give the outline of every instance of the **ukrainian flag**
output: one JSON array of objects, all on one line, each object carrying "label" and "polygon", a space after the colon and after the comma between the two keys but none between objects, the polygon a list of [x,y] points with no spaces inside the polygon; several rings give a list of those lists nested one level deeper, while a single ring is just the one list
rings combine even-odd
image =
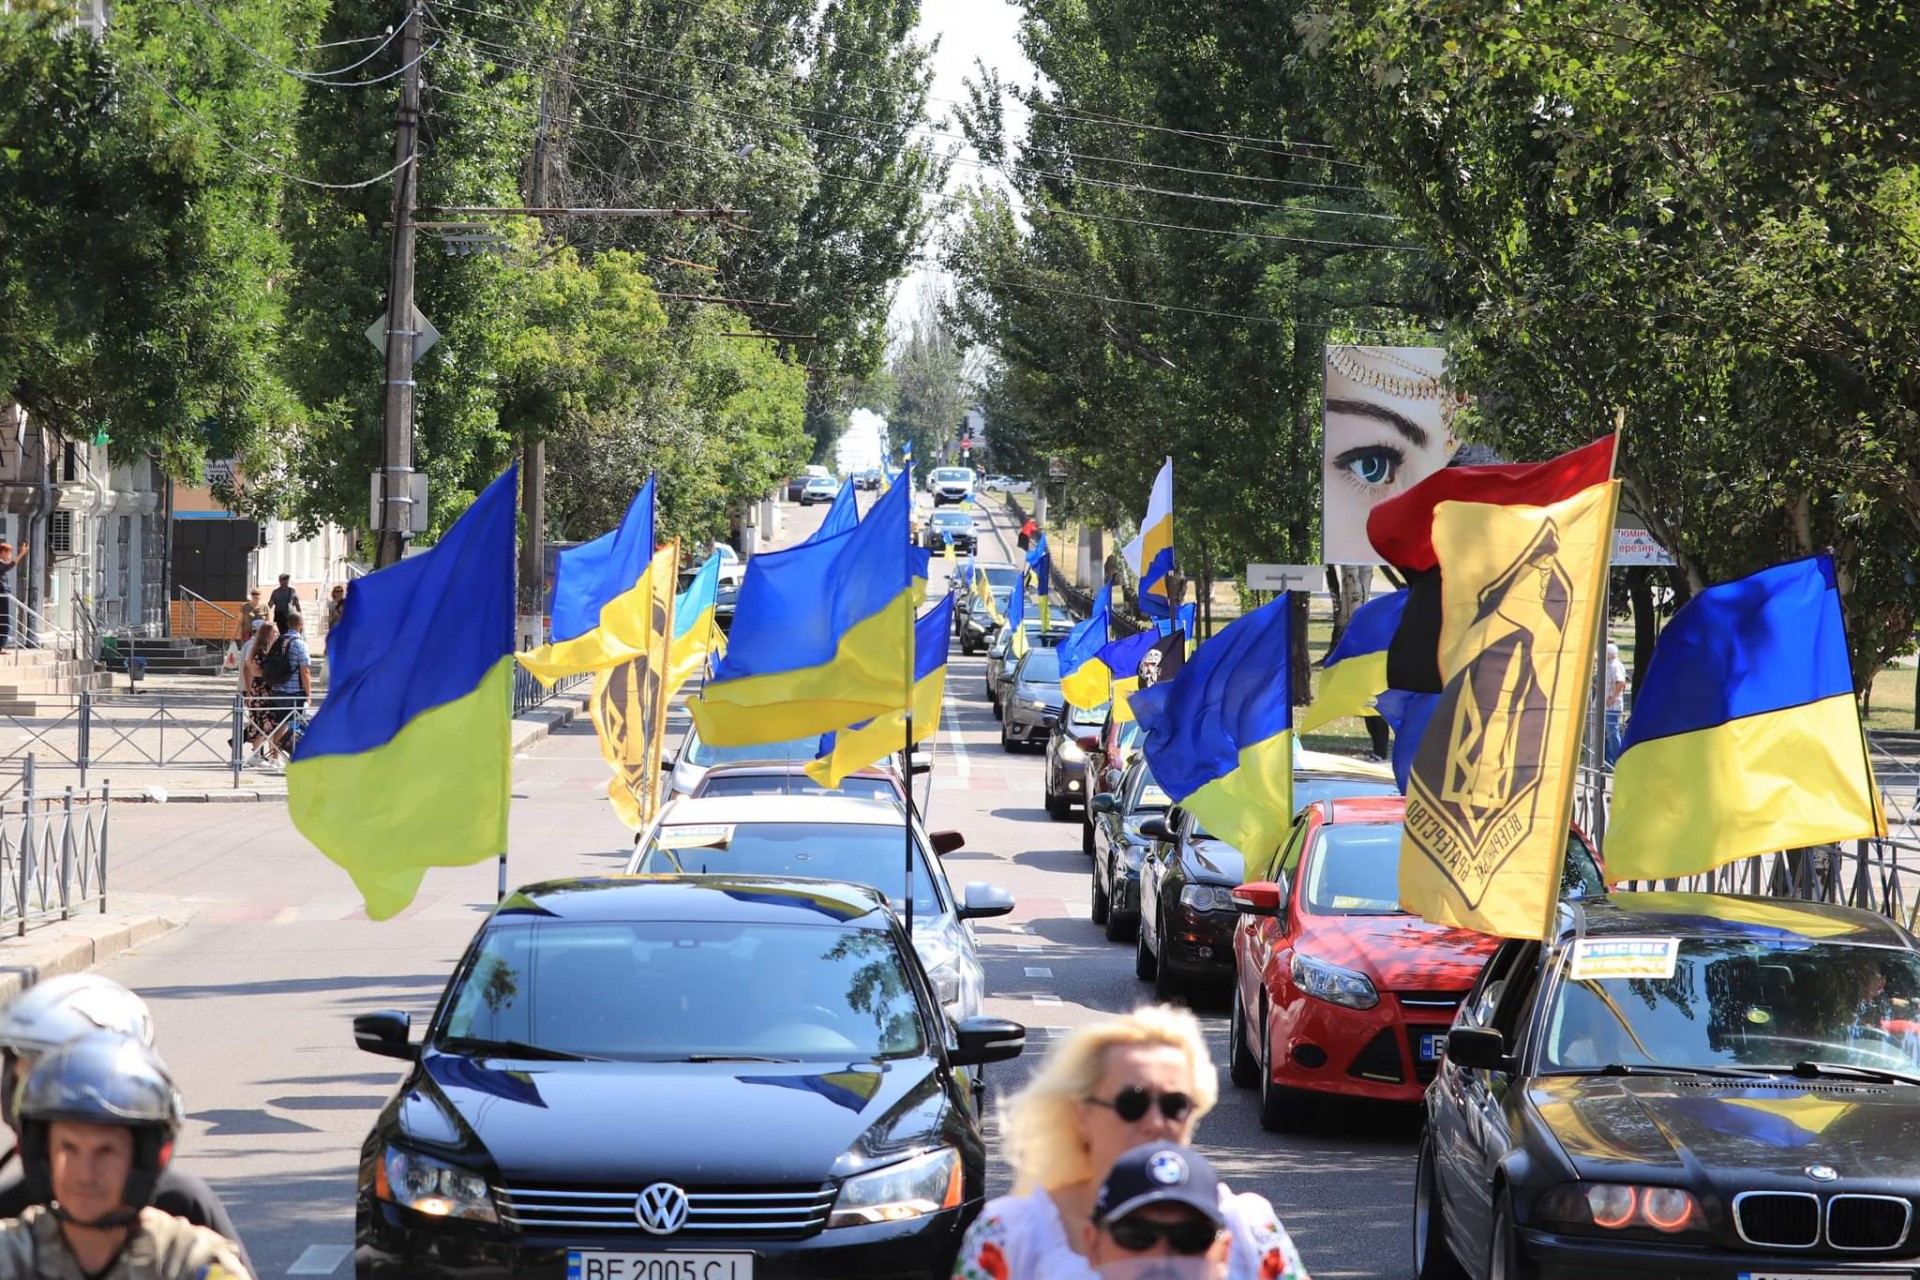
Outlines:
[{"label": "ukrainian flag", "polygon": [[1027,566],[1026,579],[1032,585],[1038,604],[1042,630],[1050,624],[1051,559],[1046,534],[1042,532],[1028,554],[1026,561]]},{"label": "ukrainian flag", "polygon": [[1104,646],[1096,656],[1095,662],[1109,673],[1111,680],[1110,690],[1113,716],[1116,723],[1126,723],[1135,720],[1130,698],[1140,687],[1139,668],[1141,663],[1162,637],[1157,630],[1150,628]]},{"label": "ukrainian flag", "polygon": [[1005,622],[991,588],[991,584],[983,569],[975,565],[971,572],[971,587],[973,594],[973,607],[997,626]]},{"label": "ukrainian flag", "polygon": [[1075,625],[1059,646],[1059,666],[1063,696],[1068,703],[1083,710],[1091,710],[1108,702],[1111,694],[1111,671],[1099,661],[1099,653],[1109,642],[1112,583],[1108,582],[1095,595],[1089,617]]},{"label": "ukrainian flag", "polygon": [[[911,700],[912,716],[912,741],[918,744],[937,729],[944,698],[945,680],[953,620],[953,597],[945,596],[915,623],[914,683]],[[805,768],[807,775],[827,788],[837,789],[847,776],[903,749],[907,742],[904,713],[894,712],[853,727],[822,735],[818,757]]]},{"label": "ukrainian flag", "polygon": [[[1003,626],[1008,629],[1008,649],[1017,657],[1024,657],[1029,647],[1024,627],[1026,600],[1026,582],[1024,576],[1010,593],[1008,610]],[[991,598],[990,588],[987,595]]]},{"label": "ukrainian flag", "polygon": [[726,638],[715,622],[721,564],[720,554],[716,549],[705,561],[685,590],[675,598],[673,618],[674,633],[671,642],[666,696],[670,698],[690,680],[704,670],[710,657],[717,659],[725,654]]},{"label": "ukrainian flag", "polygon": [[816,542],[849,531],[859,523],[856,494],[852,481],[847,479],[838,491],[821,525],[806,542]]},{"label": "ukrainian flag", "polygon": [[1318,692],[1297,725],[1298,732],[1307,733],[1339,717],[1371,714],[1376,697],[1387,689],[1387,652],[1406,605],[1407,595],[1405,588],[1368,601],[1355,611],[1339,641],[1325,658]]},{"label": "ukrainian flag", "polygon": [[1136,571],[1139,579],[1139,599],[1142,612],[1151,617],[1164,618],[1170,616],[1169,585],[1168,576],[1174,567],[1173,512],[1173,463],[1168,457],[1154,481],[1138,541],[1139,549]]},{"label": "ukrainian flag", "polygon": [[643,653],[647,639],[650,596],[640,583],[655,553],[655,479],[651,475],[632,502],[619,528],[591,541],[559,553],[551,604],[551,642],[518,656],[521,663],[547,687],[567,675],[608,669]]},{"label": "ukrainian flag", "polygon": [[1290,652],[1290,593],[1282,593],[1272,602],[1236,620],[1198,649],[1176,677],[1132,694],[1131,705],[1144,731],[1143,750],[1157,783],[1208,830],[1252,859],[1275,849],[1291,824],[1293,739]]},{"label": "ukrainian flag", "polygon": [[1773,567],[1702,591],[1677,612],[1659,639],[1638,695],[1617,763],[1605,850],[1609,880],[1649,880],[1691,875],[1752,855],[1840,840],[1886,836],[1886,821],[1866,755],[1832,559],[1825,554]]},{"label": "ukrainian flag", "polygon": [[329,694],[300,742],[288,771],[289,813],[297,828],[354,879],[372,920],[390,919],[411,903],[429,867],[470,865],[505,852],[510,788],[517,468],[495,480],[432,549],[354,582],[348,608],[335,628]]},{"label": "ukrainian flag", "polygon": [[928,552],[910,547],[908,533],[912,485],[895,485],[854,529],[830,538],[756,556],[749,560],[726,653],[690,709],[704,741],[720,746],[746,746],[812,736],[847,727],[902,708],[915,608],[924,595]]}]

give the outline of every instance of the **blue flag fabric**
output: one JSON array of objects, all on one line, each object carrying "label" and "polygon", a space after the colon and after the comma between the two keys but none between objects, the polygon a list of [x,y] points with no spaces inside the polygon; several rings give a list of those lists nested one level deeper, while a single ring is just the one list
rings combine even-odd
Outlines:
[{"label": "blue flag fabric", "polygon": [[631,503],[619,527],[603,536],[558,553],[550,611],[552,643],[557,645],[583,635],[600,626],[602,609],[617,597],[634,588],[651,561],[655,548],[655,478],[651,475]]},{"label": "blue flag fabric", "polygon": [[1108,581],[1094,596],[1089,616],[1073,627],[1059,645],[1059,669],[1063,679],[1097,656],[1109,642],[1109,632],[1112,584]]},{"label": "blue flag fabric", "polygon": [[856,494],[852,481],[848,480],[841,486],[827,512],[820,527],[805,543],[814,543],[848,531],[860,523]]}]

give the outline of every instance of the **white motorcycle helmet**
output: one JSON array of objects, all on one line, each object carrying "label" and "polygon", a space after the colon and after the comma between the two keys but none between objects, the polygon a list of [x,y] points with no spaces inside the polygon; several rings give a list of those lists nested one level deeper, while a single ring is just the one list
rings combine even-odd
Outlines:
[{"label": "white motorcycle helmet", "polygon": [[150,1048],[154,1040],[152,1018],[144,1001],[119,983],[95,974],[82,973],[51,978],[32,986],[11,1002],[0,1016],[0,1118],[18,1131],[15,1109],[20,1088],[34,1063],[83,1034],[104,1030],[130,1037]]}]

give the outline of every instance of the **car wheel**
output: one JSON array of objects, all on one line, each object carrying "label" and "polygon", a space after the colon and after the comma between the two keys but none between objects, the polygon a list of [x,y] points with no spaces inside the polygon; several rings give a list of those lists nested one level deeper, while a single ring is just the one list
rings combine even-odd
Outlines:
[{"label": "car wheel", "polygon": [[1073,815],[1070,801],[1050,791],[1046,793],[1045,806],[1050,818],[1055,821],[1069,821]]},{"label": "car wheel", "polygon": [[1175,1004],[1184,1002],[1187,984],[1174,973],[1164,956],[1158,956],[1156,960],[1153,981],[1153,990],[1156,1001],[1166,1004]]},{"label": "car wheel", "polygon": [[1262,1026],[1259,1055],[1259,1121],[1262,1128],[1270,1132],[1286,1132],[1297,1127],[1300,1115],[1295,1092],[1275,1085],[1273,1081],[1270,1028]]},{"label": "car wheel", "polygon": [[1245,1031],[1245,1015],[1239,982],[1236,978],[1233,994],[1231,1018],[1229,1029],[1229,1078],[1236,1087],[1251,1088],[1259,1083],[1260,1064],[1251,1051]]},{"label": "car wheel", "polygon": [[991,699],[992,713],[994,720],[999,721],[1003,720],[1003,712],[1001,704],[997,698]]},{"label": "car wheel", "polygon": [[1090,920],[1097,925],[1106,925],[1110,918],[1110,899],[1096,878],[1092,886],[1090,910]]},{"label": "car wheel", "polygon": [[[1003,720],[1000,732],[1000,739],[1003,752],[1011,754],[1017,750],[1016,745],[1009,735],[1008,727]],[[1001,718],[996,715],[996,719]]]},{"label": "car wheel", "polygon": [[[1130,915],[1115,907],[1113,903],[1113,892],[1109,890],[1109,912],[1105,925],[1105,937],[1111,942],[1124,942],[1129,940],[1129,931],[1137,932],[1138,923],[1136,916]],[[1116,883],[1113,877],[1109,876],[1109,885]]]},{"label": "car wheel", "polygon": [[1500,1195],[1489,1245],[1489,1259],[1488,1280],[1530,1280],[1532,1272],[1520,1250],[1516,1232],[1510,1194],[1503,1190]]},{"label": "car wheel", "polygon": [[1082,831],[1082,851],[1085,856],[1094,857],[1095,851],[1094,830],[1089,810],[1083,814]]},{"label": "car wheel", "polygon": [[1413,1247],[1417,1280],[1467,1280],[1467,1274],[1448,1244],[1442,1205],[1438,1192],[1431,1133],[1423,1135],[1417,1156]]},{"label": "car wheel", "polygon": [[1136,948],[1135,971],[1137,977],[1143,980],[1153,981],[1158,968],[1154,955],[1147,946],[1146,931],[1142,920],[1136,934]]}]

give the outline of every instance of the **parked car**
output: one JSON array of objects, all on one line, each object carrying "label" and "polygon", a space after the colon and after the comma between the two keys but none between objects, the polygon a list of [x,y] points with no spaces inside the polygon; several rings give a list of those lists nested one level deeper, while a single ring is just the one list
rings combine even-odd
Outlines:
[{"label": "parked car", "polygon": [[977,476],[974,470],[968,467],[937,467],[930,472],[926,485],[935,506],[967,502],[973,499]]},{"label": "parked car", "polygon": [[1038,745],[1042,747],[1063,707],[1057,650],[1045,647],[1033,647],[1015,666],[1002,691],[1000,740],[1003,751],[1011,753],[1018,747]]},{"label": "parked car", "polygon": [[987,491],[1003,491],[1010,479],[1006,476],[997,474],[984,477],[980,482],[980,488]]},{"label": "parked car", "polygon": [[1090,857],[1095,855],[1095,808],[1092,799],[1103,792],[1118,792],[1125,772],[1138,753],[1141,734],[1137,720],[1117,721],[1109,709],[1091,746],[1086,748],[1085,774],[1089,802],[1083,809],[1082,850]]},{"label": "parked car", "polygon": [[1076,807],[1085,810],[1087,797],[1087,750],[1097,745],[1100,728],[1107,718],[1108,708],[1105,704],[1093,709],[1082,709],[1069,704],[1064,707],[1048,737],[1043,782],[1045,809],[1054,821],[1068,821]]},{"label": "parked car", "polygon": [[[1002,718],[1003,710],[1002,699],[1021,656],[1012,650],[1013,631],[1003,625],[995,634],[987,650],[985,677],[987,694],[996,719]],[[1043,629],[1036,617],[1022,621],[1029,649],[1056,647],[1072,629],[1063,623]]]},{"label": "parked car", "polygon": [[[1405,802],[1403,798],[1338,799],[1302,808],[1283,847],[1232,896],[1242,918],[1233,942],[1239,968],[1230,1027],[1230,1074],[1237,1084],[1261,1088],[1260,1121],[1269,1129],[1286,1128],[1309,1108],[1308,1093],[1392,1102],[1416,1102],[1439,1068],[1447,1027],[1497,939],[1468,930],[1426,922],[1400,907],[1398,884]],[[1569,833],[1562,892],[1567,898],[1604,897],[1605,885],[1591,849],[1577,832]]]},{"label": "parked car", "polygon": [[823,477],[831,479],[831,472],[824,465],[812,464],[803,468],[802,472],[788,480],[786,494],[787,500],[796,502],[800,501],[806,485],[812,478]]},{"label": "parked car", "polygon": [[720,558],[719,575],[720,584],[724,587],[738,587],[744,580],[745,562],[733,547],[723,542],[716,541],[711,544],[711,551],[718,554]]},{"label": "parked car", "polygon": [[361,1149],[355,1212],[355,1274],[365,1280],[548,1280],[585,1276],[810,1277],[945,1276],[985,1195],[985,1145],[967,1074],[1020,1053],[1025,1029],[999,1019],[948,1020],[885,897],[861,886],[809,880],[712,876],[631,881],[598,878],[530,884],[502,900],[470,943],[419,1042],[405,1011],[359,1014],[353,1032],[361,1049],[407,1063],[406,1075],[379,1113]]},{"label": "parked car", "polygon": [[867,800],[885,800],[905,807],[907,796],[901,776],[891,767],[869,767],[848,775],[837,789],[828,789],[812,778],[797,764],[742,764],[716,766],[708,769],[692,789],[689,798],[773,795],[825,795]]},{"label": "parked car", "polygon": [[[1140,871],[1140,920],[1136,935],[1136,974],[1153,983],[1156,998],[1172,999],[1193,985],[1227,987],[1235,975],[1235,905],[1230,894],[1248,878],[1243,853],[1207,832],[1190,811],[1175,806],[1162,818],[1147,818],[1140,828],[1153,842]],[[1333,798],[1364,796],[1398,797],[1390,768],[1334,756],[1344,767],[1318,770],[1296,761],[1293,786],[1296,810]],[[1255,851],[1254,865],[1263,866],[1272,851]]]},{"label": "parked car", "polygon": [[839,484],[830,476],[815,476],[808,479],[803,487],[799,500],[802,507],[824,502],[831,504],[838,492]]},{"label": "parked car", "polygon": [[697,725],[690,724],[682,736],[673,757],[668,780],[668,798],[691,796],[708,769],[718,765],[760,764],[801,765],[812,761],[818,753],[819,737],[813,736],[780,742],[742,747],[721,747],[706,743],[700,738]]},{"label": "parked car", "polygon": [[1140,829],[1149,818],[1163,817],[1172,804],[1168,794],[1156,783],[1145,759],[1138,759],[1126,769],[1118,786],[1094,796],[1091,803],[1094,839],[1091,915],[1093,923],[1103,926],[1109,941],[1133,941],[1139,923],[1141,869],[1154,840]]},{"label": "parked car", "polygon": [[1427,1123],[1415,1171],[1415,1256],[1421,1276],[1676,1277],[1909,1275],[1920,1257],[1912,1208],[1920,1198],[1920,1047],[1913,1016],[1920,999],[1920,957],[1912,932],[1881,916],[1845,907],[1786,900],[1683,893],[1623,893],[1566,904],[1550,941],[1504,941],[1480,973],[1452,1029],[1425,1104]]},{"label": "parked car", "polygon": [[977,548],[977,536],[973,516],[961,511],[935,511],[928,518],[922,543],[929,551],[940,552],[950,543],[956,548],[957,552],[972,555]]},{"label": "parked car", "polygon": [[986,980],[970,921],[1012,912],[1015,900],[1004,889],[973,881],[956,897],[939,857],[965,845],[960,832],[927,833],[916,818],[911,825],[913,861],[909,887],[903,813],[896,803],[829,796],[783,795],[676,800],[665,806],[652,827],[642,835],[625,870],[630,874],[802,875],[871,885],[885,893],[901,915],[911,914],[911,935],[943,1004],[957,1020],[979,1014]]}]

